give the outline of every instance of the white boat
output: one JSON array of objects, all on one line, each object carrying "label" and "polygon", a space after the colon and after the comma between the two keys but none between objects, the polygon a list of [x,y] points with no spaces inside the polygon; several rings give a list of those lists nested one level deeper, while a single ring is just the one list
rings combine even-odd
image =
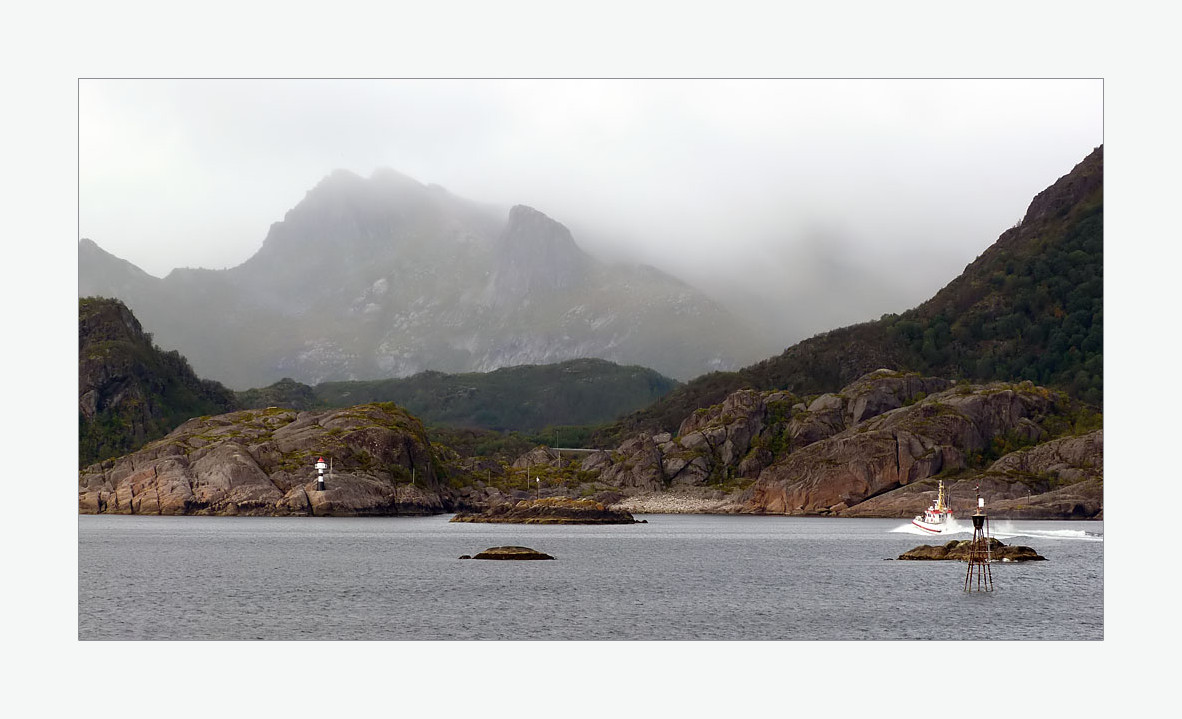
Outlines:
[{"label": "white boat", "polygon": [[944,532],[953,516],[953,511],[946,505],[943,483],[939,480],[938,489],[938,495],[932,506],[926,509],[923,515],[917,516],[912,520],[912,524],[930,533],[940,533]]}]

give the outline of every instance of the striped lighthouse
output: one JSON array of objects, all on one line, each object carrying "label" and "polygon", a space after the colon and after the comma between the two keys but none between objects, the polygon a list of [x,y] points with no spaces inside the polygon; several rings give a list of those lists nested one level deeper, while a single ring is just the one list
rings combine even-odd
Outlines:
[{"label": "striped lighthouse", "polygon": [[327,465],[322,457],[318,457],[315,466],[318,472],[317,485],[317,490],[322,492],[325,488],[324,479],[324,472],[327,467]]}]

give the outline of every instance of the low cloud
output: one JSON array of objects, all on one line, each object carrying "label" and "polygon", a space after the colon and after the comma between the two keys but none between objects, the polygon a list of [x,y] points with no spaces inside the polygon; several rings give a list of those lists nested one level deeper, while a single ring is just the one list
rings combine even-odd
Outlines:
[{"label": "low cloud", "polygon": [[691,81],[178,81],[84,80],[80,89],[80,231],[109,251],[160,277],[178,265],[219,268],[237,265],[256,251],[269,228],[328,172],[341,167],[366,176],[385,166],[473,200],[501,205],[528,204],[569,226],[585,249],[602,257],[649,263],[701,287],[785,344],[822,330],[913,306],[939,289],[1022,215],[1029,200],[1102,142],[1102,86],[1099,80]]}]

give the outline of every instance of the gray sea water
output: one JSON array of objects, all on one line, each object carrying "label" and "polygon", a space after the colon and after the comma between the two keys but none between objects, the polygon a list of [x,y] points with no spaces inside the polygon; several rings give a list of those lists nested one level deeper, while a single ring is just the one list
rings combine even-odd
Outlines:
[{"label": "gray sea water", "polygon": [[[935,538],[908,533],[905,520],[645,514],[648,524],[604,526],[449,524],[450,515],[418,518],[288,518],[79,516],[79,638],[83,640],[884,640],[1103,640],[1103,522],[993,522],[993,534],[1008,544],[1030,545],[1049,561],[992,565],[993,593],[964,593],[965,563],[897,561],[893,559],[914,546],[970,537],[967,533]],[[498,545],[524,545],[556,556],[556,561],[482,561],[457,559]]]}]

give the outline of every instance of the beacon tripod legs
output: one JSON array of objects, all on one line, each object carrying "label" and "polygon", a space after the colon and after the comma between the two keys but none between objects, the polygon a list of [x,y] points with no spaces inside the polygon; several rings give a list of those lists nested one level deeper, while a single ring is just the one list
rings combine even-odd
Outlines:
[{"label": "beacon tripod legs", "polygon": [[973,538],[970,547],[968,567],[963,591],[993,591],[991,572],[991,553],[988,532],[988,517],[984,512],[982,502],[978,496],[978,510],[972,517],[974,528]]}]

